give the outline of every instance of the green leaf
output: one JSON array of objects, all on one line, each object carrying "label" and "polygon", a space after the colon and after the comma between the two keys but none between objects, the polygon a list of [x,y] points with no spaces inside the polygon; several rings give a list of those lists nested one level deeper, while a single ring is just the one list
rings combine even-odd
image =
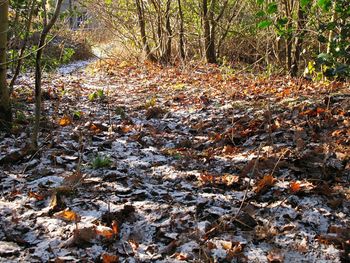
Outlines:
[{"label": "green leaf", "polygon": [[258,28],[263,29],[269,27],[272,23],[272,21],[268,20],[263,20],[265,21],[260,21],[262,22],[258,23],[257,27],[258,25]]},{"label": "green leaf", "polygon": [[300,0],[300,3],[301,7],[305,7],[312,1],[310,0]]},{"label": "green leaf", "polygon": [[264,11],[262,10],[258,11],[255,15],[255,17],[259,18],[260,17],[264,17],[266,15]]},{"label": "green leaf", "polygon": [[257,4],[260,5],[262,5],[264,2],[264,0],[257,0]]},{"label": "green leaf", "polygon": [[328,12],[330,9],[332,5],[332,0],[318,0],[318,3],[317,1],[318,6],[320,6],[323,10]]},{"label": "green leaf", "polygon": [[275,2],[271,2],[273,3],[269,3],[267,7],[267,12],[268,14],[272,14],[277,13],[278,9],[277,3]]},{"label": "green leaf", "polygon": [[333,61],[333,56],[330,54],[324,53],[320,53],[317,57],[317,62],[320,64],[331,64]]},{"label": "green leaf", "polygon": [[277,22],[277,27],[280,28],[286,27],[285,26],[288,22],[288,18],[284,17],[285,18],[281,18],[277,19],[276,24]]}]

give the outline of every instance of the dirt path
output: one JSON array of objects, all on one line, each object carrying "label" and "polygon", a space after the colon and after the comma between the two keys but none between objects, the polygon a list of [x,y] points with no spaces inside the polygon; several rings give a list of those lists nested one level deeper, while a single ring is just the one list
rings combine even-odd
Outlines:
[{"label": "dirt path", "polygon": [[37,153],[19,158],[30,135],[29,128],[31,103],[29,94],[24,92],[26,84],[17,87],[19,105],[24,116],[19,124],[16,137],[1,135],[0,176],[2,183],[0,205],[0,262],[117,262],[117,256],[120,262],[346,262],[349,258],[350,241],[349,200],[349,89],[334,84],[332,90],[307,83],[283,79],[270,80],[229,77],[216,68],[197,67],[185,72],[172,68],[162,69],[152,65],[133,65],[123,62],[117,65],[107,65],[45,80],[44,105],[46,118],[43,124],[42,147]]}]

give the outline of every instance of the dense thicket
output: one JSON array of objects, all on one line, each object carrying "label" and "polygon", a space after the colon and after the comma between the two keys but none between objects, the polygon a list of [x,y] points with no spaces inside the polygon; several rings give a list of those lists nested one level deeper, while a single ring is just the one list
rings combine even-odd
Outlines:
[{"label": "dense thicket", "polygon": [[286,0],[282,1],[252,0],[239,1],[235,0],[186,0],[110,1],[98,1],[90,0],[88,4],[84,1],[97,16],[119,41],[129,48],[137,48],[144,51],[148,58],[157,60],[163,63],[167,63],[186,58],[189,59],[204,58],[211,63],[232,63],[243,62],[276,71],[285,72],[294,76],[303,73],[305,68],[307,73],[321,77],[324,73],[328,76],[349,75],[349,58],[350,54],[349,41],[350,3],[346,0]]}]

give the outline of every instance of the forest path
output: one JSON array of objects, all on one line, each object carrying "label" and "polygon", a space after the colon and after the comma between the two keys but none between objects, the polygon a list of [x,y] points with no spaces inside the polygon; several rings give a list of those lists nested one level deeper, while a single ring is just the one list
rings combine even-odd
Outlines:
[{"label": "forest path", "polygon": [[[178,68],[164,68],[150,64],[132,64],[124,61],[116,63],[103,61],[71,75],[55,76],[44,80],[44,108],[45,120],[42,127],[42,146],[36,154],[13,161],[30,137],[24,124],[29,120],[24,118],[18,123],[18,136],[2,136],[0,162],[3,167],[0,206],[0,262],[53,262],[58,259],[67,262],[114,262],[116,256],[123,262],[236,262],[312,262],[347,262],[349,250],[349,143],[348,139],[349,111],[348,88],[338,84],[318,85],[303,81],[280,78],[260,79],[226,74],[220,68],[198,65],[182,70]],[[20,93],[18,88],[18,101],[22,104],[24,114],[29,114],[32,105],[28,93]]]}]

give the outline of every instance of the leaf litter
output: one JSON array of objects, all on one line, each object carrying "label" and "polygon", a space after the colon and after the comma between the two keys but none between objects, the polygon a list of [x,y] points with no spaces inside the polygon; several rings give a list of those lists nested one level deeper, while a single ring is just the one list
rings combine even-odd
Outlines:
[{"label": "leaf litter", "polygon": [[44,111],[40,149],[35,153],[26,151],[30,136],[29,124],[33,106],[31,86],[34,80],[22,78],[15,90],[16,99],[21,105],[22,118],[17,118],[13,136],[1,134],[0,150],[1,179],[0,220],[0,261],[5,262],[277,262],[348,262],[350,253],[349,186],[350,167],[349,160],[350,93],[348,84],[334,83],[312,83],[305,80],[276,77],[268,79],[244,75],[226,75],[218,67],[196,64],[183,69],[172,67],[166,68],[148,63],[134,65],[122,62],[104,61],[97,64],[92,63],[84,70],[70,71],[69,75],[49,75],[44,80]]}]

